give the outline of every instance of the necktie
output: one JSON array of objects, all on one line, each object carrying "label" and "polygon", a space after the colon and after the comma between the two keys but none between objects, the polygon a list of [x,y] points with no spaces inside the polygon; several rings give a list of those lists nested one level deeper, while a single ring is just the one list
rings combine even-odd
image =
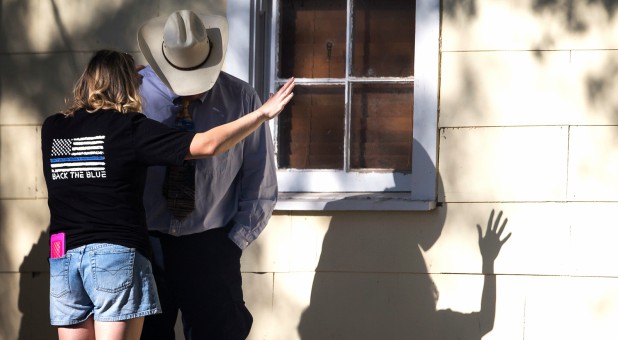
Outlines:
[{"label": "necktie", "polygon": [[[195,161],[191,160],[185,160],[181,166],[168,166],[164,186],[164,194],[166,198],[168,208],[177,220],[182,220],[187,216],[195,209]],[[182,108],[178,113],[176,119],[176,128],[187,131],[195,131],[191,115],[189,112],[189,100],[183,96],[182,101]]]}]

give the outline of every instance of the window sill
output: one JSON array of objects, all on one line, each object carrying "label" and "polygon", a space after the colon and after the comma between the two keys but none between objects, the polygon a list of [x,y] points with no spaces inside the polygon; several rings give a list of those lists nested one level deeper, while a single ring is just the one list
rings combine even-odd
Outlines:
[{"label": "window sill", "polygon": [[275,207],[277,211],[378,211],[426,211],[433,210],[436,206],[436,201],[424,201],[412,200],[410,193],[400,192],[366,193],[298,193],[284,192],[279,194],[278,201]]}]

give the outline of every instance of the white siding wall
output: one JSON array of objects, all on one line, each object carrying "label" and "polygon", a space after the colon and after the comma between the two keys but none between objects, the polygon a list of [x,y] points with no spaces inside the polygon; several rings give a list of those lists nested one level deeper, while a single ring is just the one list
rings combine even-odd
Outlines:
[{"label": "white siding wall", "polygon": [[[491,209],[503,210],[511,236],[496,260],[497,287],[495,327],[484,339],[613,339],[618,329],[618,269],[613,263],[618,256],[615,212],[618,207],[618,128],[618,7],[607,1],[451,0],[443,2],[438,169],[440,174],[439,201],[445,203],[432,212],[276,212],[264,234],[242,256],[246,299],[255,319],[250,339],[438,339],[431,328],[442,321],[444,309],[468,314],[480,308],[483,280],[476,225],[485,226]],[[0,57],[0,300],[0,339],[44,339],[54,332],[47,321],[47,205],[40,161],[40,125],[45,116],[59,109],[92,51],[105,47],[127,50],[139,56],[134,34],[142,21],[185,7],[229,15],[231,31],[226,71],[246,80],[251,73],[247,50],[251,35],[248,19],[249,1],[71,1],[10,0],[1,2]],[[468,324],[452,321],[447,325],[458,334],[474,331]]]}]

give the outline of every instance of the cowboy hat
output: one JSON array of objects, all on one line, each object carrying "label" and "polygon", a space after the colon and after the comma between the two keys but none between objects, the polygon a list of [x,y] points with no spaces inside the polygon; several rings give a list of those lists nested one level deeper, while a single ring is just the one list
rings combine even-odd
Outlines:
[{"label": "cowboy hat", "polygon": [[225,57],[228,40],[228,26],[226,18],[221,16],[197,14],[189,10],[181,10],[172,13],[169,17],[156,17],[143,24],[138,31],[138,42],[140,50],[154,71],[165,85],[178,95],[192,95],[202,93],[211,89],[219,76]]}]

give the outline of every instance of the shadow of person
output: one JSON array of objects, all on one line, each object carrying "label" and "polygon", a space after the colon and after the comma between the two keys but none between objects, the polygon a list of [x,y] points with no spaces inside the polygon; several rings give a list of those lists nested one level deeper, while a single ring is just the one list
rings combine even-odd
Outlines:
[{"label": "shadow of person", "polygon": [[479,340],[493,329],[496,309],[496,278],[494,272],[494,263],[502,246],[511,237],[510,233],[503,237],[507,219],[501,223],[502,211],[495,220],[492,210],[484,236],[481,227],[477,225],[484,278],[480,311],[470,313],[461,313],[450,309],[436,310],[438,292],[421,253],[430,248],[440,235],[446,212],[444,205],[429,213],[392,214],[388,216],[365,213],[338,213],[334,215],[323,244],[323,249],[313,282],[312,293],[309,307],[303,313],[298,329],[301,339],[398,339],[449,340]]},{"label": "shadow of person", "polygon": [[[361,340],[366,339],[477,340],[493,329],[495,314],[496,280],[493,269],[493,264],[503,243],[509,238],[511,234],[500,240],[506,221],[500,226],[501,212],[494,223],[492,211],[484,237],[479,225],[479,244],[483,260],[484,285],[480,312],[466,314],[450,310],[437,310],[438,292],[423,254],[431,248],[442,234],[447,213],[447,205],[439,202],[433,211],[420,212],[400,211],[333,211],[329,227],[324,237],[321,254],[315,272],[309,305],[303,313],[297,328],[300,338],[305,340],[340,339]],[[441,177],[437,175],[437,197],[444,197]],[[424,155],[419,161],[434,166],[428,156]],[[335,201],[330,207],[349,206]]]},{"label": "shadow of person", "polygon": [[56,328],[50,325],[49,311],[49,272],[47,260],[49,256],[49,231],[42,231],[38,240],[32,247],[29,253],[24,259],[19,269],[20,279],[18,303],[18,307],[22,315],[18,339],[20,340],[43,339],[53,339],[57,337],[57,332]]},{"label": "shadow of person", "polygon": [[305,339],[425,339],[419,334],[426,334],[435,328],[435,321],[437,292],[422,255],[421,249],[428,250],[440,234],[447,208],[443,206],[428,213],[393,213],[339,212],[334,214],[324,240],[321,255],[314,278],[309,307],[303,312],[298,328],[300,338]]},{"label": "shadow of person", "polygon": [[[446,205],[439,204],[434,210],[421,212],[407,211],[334,211],[323,241],[322,250],[315,272],[309,305],[303,313],[297,329],[301,339],[348,339],[353,340],[372,339],[433,339],[425,336],[433,333],[437,325],[436,312],[437,291],[424,259],[423,252],[429,250],[441,235],[447,211]],[[422,164],[435,173],[434,163],[424,151],[422,156],[415,159]],[[438,193],[442,192],[442,184],[438,175],[436,187]],[[334,202],[330,207],[343,206]]]}]

